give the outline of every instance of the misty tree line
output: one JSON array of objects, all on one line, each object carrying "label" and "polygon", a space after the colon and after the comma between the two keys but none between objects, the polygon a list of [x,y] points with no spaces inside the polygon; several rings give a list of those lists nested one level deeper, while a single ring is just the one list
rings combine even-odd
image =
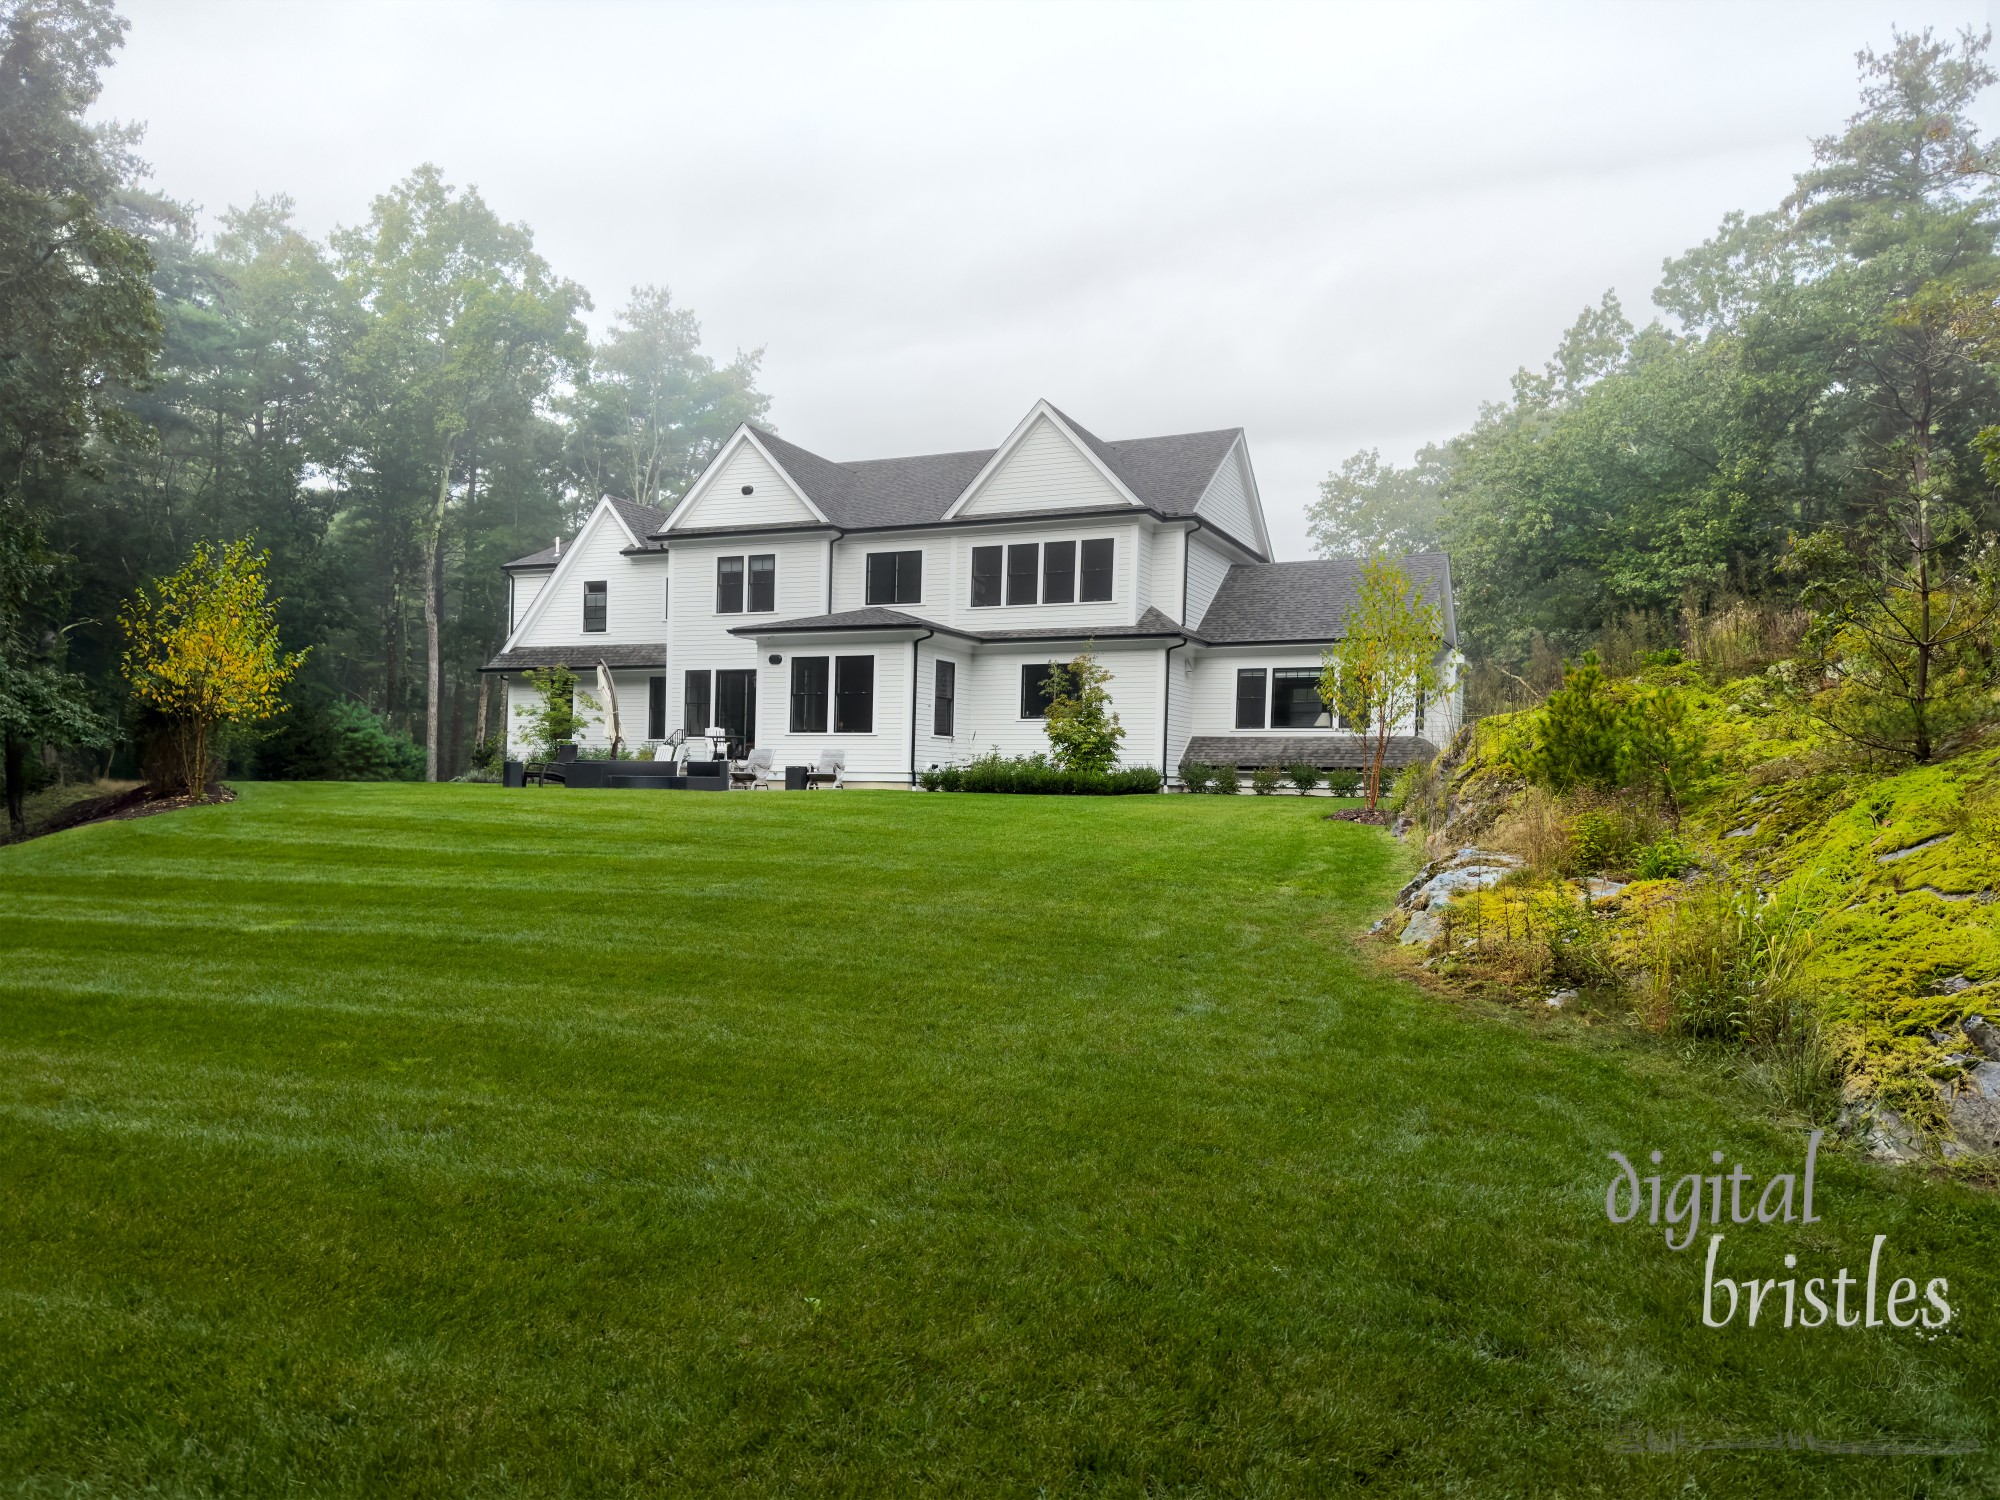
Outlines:
[{"label": "misty tree line", "polygon": [[0,723],[15,754],[94,714],[107,747],[135,738],[118,667],[117,605],[139,582],[174,568],[198,541],[248,538],[267,551],[286,644],[313,648],[274,730],[235,755],[265,775],[341,774],[357,706],[427,750],[430,774],[450,776],[470,758],[481,699],[478,669],[505,637],[504,560],[546,547],[608,493],[652,504],[676,492],[739,422],[765,413],[756,352],[720,364],[702,352],[698,322],[658,287],[635,288],[599,343],[582,323],[592,300],[535,252],[533,235],[427,164],[376,198],[365,221],[318,240],[300,230],[282,195],[229,210],[203,235],[190,208],[146,187],[136,132],[82,122],[126,27],[107,0],[12,0],[0,9],[0,341]]},{"label": "misty tree line", "polygon": [[1813,142],[1813,160],[1782,205],[1762,214],[1731,213],[1712,240],[1668,262],[1654,300],[1666,318],[1635,329],[1611,294],[1581,315],[1543,371],[1517,373],[1509,399],[1486,406],[1470,429],[1399,467],[1363,451],[1327,478],[1311,517],[1314,543],[1325,554],[1444,546],[1451,554],[1466,645],[1476,659],[1549,687],[1553,665],[1614,633],[1665,643],[1676,617],[1738,599],[1781,606],[1839,586],[1826,569],[1844,563],[1849,585],[1900,554],[1907,568],[1923,547],[1967,586],[1988,587],[2000,459],[2000,253],[2000,158],[1967,117],[1977,94],[1994,82],[1986,35],[1939,40],[1927,32],[1860,55],[1862,105],[1842,133]]}]

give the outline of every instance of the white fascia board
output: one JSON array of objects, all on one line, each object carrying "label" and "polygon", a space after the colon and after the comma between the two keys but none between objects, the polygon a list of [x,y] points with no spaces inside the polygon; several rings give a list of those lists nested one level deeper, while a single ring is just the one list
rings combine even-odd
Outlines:
[{"label": "white fascia board", "polygon": [[662,528],[662,532],[671,531],[708,491],[715,477],[732,456],[746,443],[753,447],[777,473],[797,500],[822,524],[834,524],[806,493],[803,488],[757,437],[748,423],[740,425],[674,507]]},{"label": "white fascia board", "polygon": [[1147,507],[1069,426],[1044,397],[1039,400],[944,514],[941,520],[954,520],[977,495],[1025,438],[1038,418],[1045,416],[1086,461],[1132,506],[1142,509]]},{"label": "white fascia board", "polygon": [[615,525],[630,539],[631,533],[607,499],[601,499],[597,507],[579,530],[576,537],[558,560],[536,596],[501,648],[503,652],[514,649],[516,642],[539,616],[556,592],[555,585],[563,580],[586,542],[608,513]]}]

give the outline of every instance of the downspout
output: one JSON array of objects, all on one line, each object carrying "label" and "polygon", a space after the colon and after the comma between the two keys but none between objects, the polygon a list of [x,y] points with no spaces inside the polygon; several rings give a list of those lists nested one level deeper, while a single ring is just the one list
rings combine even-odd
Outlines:
[{"label": "downspout", "polygon": [[1183,565],[1182,592],[1180,601],[1181,611],[1181,622],[1184,628],[1192,629],[1196,622],[1189,618],[1188,578],[1189,564],[1189,556],[1192,535],[1203,528],[1203,522],[1198,518],[1192,518],[1192,525],[1183,532]]},{"label": "downspout", "polygon": [[833,614],[834,547],[837,541],[843,538],[845,533],[836,529],[829,535],[827,552],[826,599],[826,614]]},{"label": "downspout", "polygon": [[918,712],[918,680],[920,663],[919,656],[921,642],[934,636],[936,632],[927,630],[924,635],[912,640],[912,674],[910,680],[911,712],[910,725],[910,784],[913,789],[918,784],[915,763],[915,742],[917,734]]},{"label": "downspout", "polygon": [[1164,668],[1162,713],[1163,727],[1162,759],[1161,763],[1162,791],[1166,790],[1169,773],[1168,762],[1170,747],[1171,672],[1173,652],[1190,644],[1185,635],[1173,646],[1167,648],[1163,658]]}]

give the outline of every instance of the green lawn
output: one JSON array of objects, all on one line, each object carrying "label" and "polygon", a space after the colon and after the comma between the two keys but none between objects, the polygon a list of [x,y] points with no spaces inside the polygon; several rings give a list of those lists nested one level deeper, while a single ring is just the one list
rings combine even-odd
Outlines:
[{"label": "green lawn", "polygon": [[[1890,1235],[1884,1273],[1947,1277],[1958,1319],[1943,1332],[1701,1327],[1699,1255],[1603,1217],[1610,1148],[1694,1172],[1719,1148],[1760,1176],[1797,1166],[1803,1142],[1659,1048],[1563,1021],[1464,1011],[1375,972],[1353,940],[1408,871],[1402,850],[1299,799],[505,792],[488,786],[249,786],[234,805],[82,829],[0,852],[0,1493],[36,1495],[979,1494],[1205,1495],[1992,1495],[2000,1481],[2000,1210],[1989,1197],[1823,1154],[1816,1225],[1731,1228],[1725,1261],[1865,1268],[1872,1235]],[[1606,1445],[1634,1422],[1702,1437],[1980,1441],[1977,1457],[1864,1457],[1803,1452],[1616,1455]]]}]

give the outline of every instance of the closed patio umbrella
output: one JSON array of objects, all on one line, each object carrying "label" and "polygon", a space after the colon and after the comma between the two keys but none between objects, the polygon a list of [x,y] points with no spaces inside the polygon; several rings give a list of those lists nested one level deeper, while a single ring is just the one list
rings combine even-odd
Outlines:
[{"label": "closed patio umbrella", "polygon": [[598,690],[609,716],[612,756],[616,756],[621,737],[616,693],[611,673],[605,661],[601,658],[596,668]]}]

